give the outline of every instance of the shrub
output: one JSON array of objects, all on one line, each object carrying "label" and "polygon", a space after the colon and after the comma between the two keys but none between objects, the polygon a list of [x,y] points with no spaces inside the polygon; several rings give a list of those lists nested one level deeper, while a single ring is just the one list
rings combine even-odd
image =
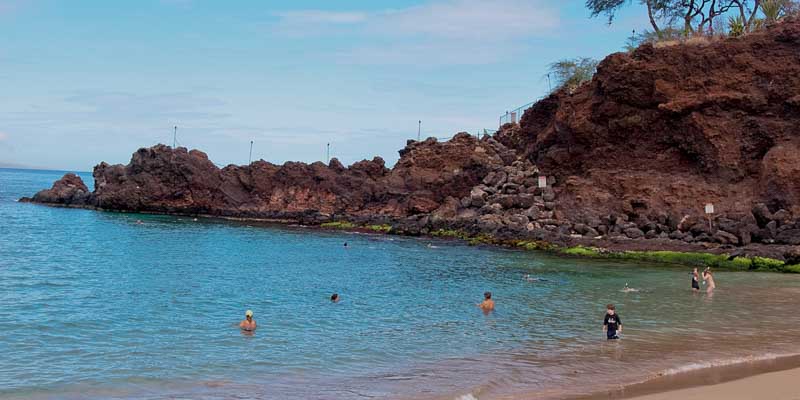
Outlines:
[{"label": "shrub", "polygon": [[729,35],[732,37],[737,37],[742,36],[745,32],[745,20],[740,16],[735,17],[728,17],[728,25]]}]

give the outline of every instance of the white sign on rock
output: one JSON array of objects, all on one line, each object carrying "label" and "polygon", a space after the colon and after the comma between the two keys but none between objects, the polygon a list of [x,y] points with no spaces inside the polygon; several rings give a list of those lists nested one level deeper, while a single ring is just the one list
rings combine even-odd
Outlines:
[{"label": "white sign on rock", "polygon": [[546,176],[539,176],[538,179],[538,186],[539,188],[543,188],[547,187],[547,180]]},{"label": "white sign on rock", "polygon": [[713,214],[714,212],[714,205],[711,203],[707,203],[705,206],[705,213],[708,214]]}]

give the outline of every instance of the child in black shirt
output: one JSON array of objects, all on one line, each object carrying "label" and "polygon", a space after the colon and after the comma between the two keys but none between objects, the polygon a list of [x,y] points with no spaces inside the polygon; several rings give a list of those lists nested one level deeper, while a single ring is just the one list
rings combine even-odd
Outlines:
[{"label": "child in black shirt", "polygon": [[615,311],[615,306],[612,304],[607,304],[607,312],[604,318],[603,329],[607,336],[607,339],[610,340],[619,339],[618,333],[622,333],[622,324],[621,320]]}]

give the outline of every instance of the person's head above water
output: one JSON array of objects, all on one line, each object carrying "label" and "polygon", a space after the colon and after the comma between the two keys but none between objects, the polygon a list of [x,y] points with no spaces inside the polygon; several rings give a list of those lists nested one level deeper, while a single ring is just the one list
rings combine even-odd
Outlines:
[{"label": "person's head above water", "polygon": [[338,293],[335,293],[331,295],[330,300],[333,302],[337,302],[339,301],[339,297]]},{"label": "person's head above water", "polygon": [[492,296],[491,292],[488,292],[488,291],[484,293],[484,296],[486,300],[490,300],[492,297]]},{"label": "person's head above water", "polygon": [[247,320],[251,320],[253,316],[253,312],[252,310],[248,310],[245,312],[245,316]]},{"label": "person's head above water", "polygon": [[609,315],[613,315],[615,312],[615,308],[614,304],[607,304],[606,309],[607,307],[607,312]]}]

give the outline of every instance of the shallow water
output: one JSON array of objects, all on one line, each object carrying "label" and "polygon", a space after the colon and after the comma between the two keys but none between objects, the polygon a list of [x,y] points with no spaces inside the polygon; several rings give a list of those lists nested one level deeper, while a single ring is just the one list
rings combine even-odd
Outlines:
[{"label": "shallow water", "polygon": [[[484,400],[522,394],[532,398],[558,398],[609,389],[656,376],[736,361],[798,352],[800,277],[779,274],[718,272],[716,294],[691,294],[688,268],[558,258],[537,253],[468,246],[456,242],[386,236],[325,232],[297,227],[268,226],[181,217],[108,213],[16,203],[15,199],[49,186],[61,172],[0,170],[0,398],[114,398],[137,399],[188,398],[456,398],[467,394]],[[615,302],[626,328],[623,340],[611,344],[602,339],[604,304]],[[254,336],[242,335],[235,326],[246,309],[253,309],[260,327]],[[486,316],[474,306],[487,289],[494,293],[498,306],[495,312]],[[342,294],[339,305],[327,301],[333,291]],[[526,282],[524,274],[545,278],[547,282]],[[622,293],[626,283],[640,292]]]}]

